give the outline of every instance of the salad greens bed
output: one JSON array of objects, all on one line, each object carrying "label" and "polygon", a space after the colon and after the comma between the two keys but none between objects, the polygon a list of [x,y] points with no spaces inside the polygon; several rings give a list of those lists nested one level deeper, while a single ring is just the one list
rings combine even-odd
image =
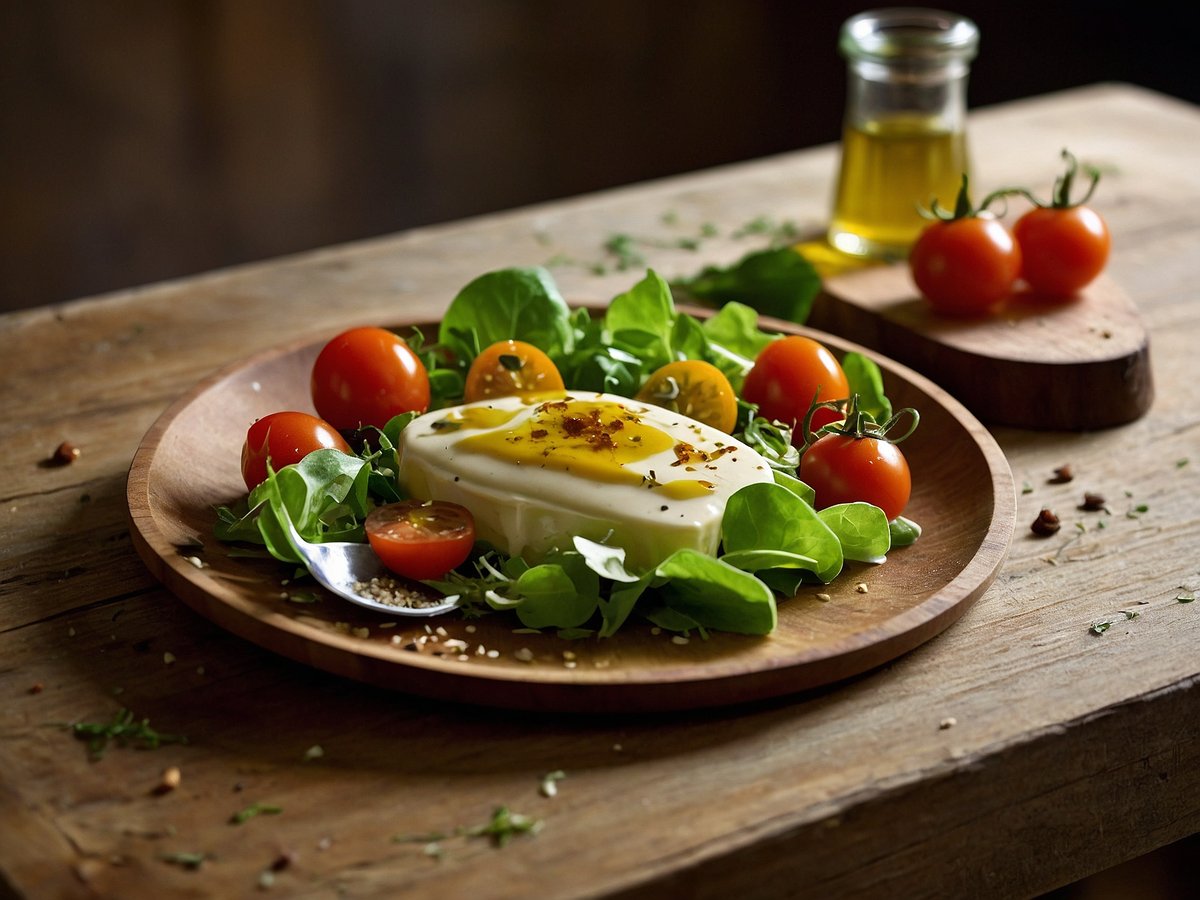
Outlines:
[{"label": "salad greens bed", "polygon": [[[795,476],[799,459],[789,429],[756,416],[755,406],[740,401],[736,436],[762,454],[774,470],[774,483],[751,485],[733,494],[724,513],[720,556],[681,549],[648,571],[631,571],[625,564],[625,550],[577,537],[535,566],[482,545],[461,568],[427,585],[448,595],[458,595],[464,615],[510,610],[525,628],[556,630],[563,637],[612,636],[635,614],[668,631],[716,630],[750,634],[768,634],[777,624],[776,595],[791,596],[804,583],[828,583],[840,574],[846,560],[882,562],[890,549],[913,542],[921,529],[904,517],[889,522],[881,509],[861,502],[814,510],[812,490]],[[759,351],[778,336],[759,330],[755,308],[728,299],[711,317],[701,319],[677,310],[669,284],[652,270],[595,318],[585,309],[570,310],[547,269],[511,268],[485,273],[463,288],[448,308],[433,342],[419,332],[408,339],[430,373],[432,409],[461,403],[466,373],[474,357],[497,340],[517,339],[539,346],[556,363],[568,388],[633,396],[646,378],[661,366],[679,359],[703,359],[722,369],[737,392]],[[223,541],[259,544],[278,560],[303,565],[280,524],[286,514],[305,541],[362,541],[364,518],[374,506],[403,499],[397,485],[399,435],[416,416],[408,412],[374,431],[357,456],[325,448],[275,472],[235,506],[219,508],[216,535]],[[878,368],[869,358],[851,352],[842,364],[862,409],[881,422],[891,414]]]}]

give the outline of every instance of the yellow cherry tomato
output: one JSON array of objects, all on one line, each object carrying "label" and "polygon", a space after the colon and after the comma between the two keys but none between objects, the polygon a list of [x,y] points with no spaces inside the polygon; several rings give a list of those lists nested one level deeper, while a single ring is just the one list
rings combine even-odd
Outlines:
[{"label": "yellow cherry tomato", "polygon": [[529,343],[513,340],[504,340],[490,345],[473,362],[466,377],[464,400],[470,402],[497,397],[564,390],[564,382],[555,364],[543,351]]},{"label": "yellow cherry tomato", "polygon": [[637,400],[675,411],[727,433],[733,433],[737,419],[737,399],[729,380],[716,366],[702,360],[687,360],[669,363],[653,373],[637,394]]}]

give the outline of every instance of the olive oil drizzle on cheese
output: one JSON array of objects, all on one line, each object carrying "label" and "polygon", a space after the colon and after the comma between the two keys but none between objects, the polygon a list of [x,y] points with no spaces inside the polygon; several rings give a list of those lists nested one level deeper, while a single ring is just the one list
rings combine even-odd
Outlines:
[{"label": "olive oil drizzle on cheese", "polygon": [[620,403],[562,398],[541,403],[525,418],[511,427],[492,427],[486,416],[475,417],[472,410],[464,410],[463,427],[492,428],[464,436],[454,445],[457,451],[485,454],[515,465],[562,470],[592,482],[640,485],[662,489],[667,496],[680,499],[705,495],[715,488],[711,482],[697,479],[684,479],[662,483],[630,468],[628,464],[674,449],[680,446],[678,439],[667,432],[648,423],[633,409]]}]

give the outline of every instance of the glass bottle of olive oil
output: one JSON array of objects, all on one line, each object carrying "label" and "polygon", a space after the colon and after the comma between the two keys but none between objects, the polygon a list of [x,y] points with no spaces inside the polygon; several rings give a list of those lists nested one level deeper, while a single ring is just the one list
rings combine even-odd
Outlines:
[{"label": "glass bottle of olive oil", "polygon": [[848,62],[847,100],[840,169],[828,238],[833,247],[852,256],[882,259],[902,259],[926,223],[919,210],[937,198],[942,206],[952,208],[963,174],[970,172],[966,135],[966,85],[970,62],[978,50],[978,29],[968,18],[931,9],[899,8],[870,11],[852,17],[843,25],[838,46]]}]

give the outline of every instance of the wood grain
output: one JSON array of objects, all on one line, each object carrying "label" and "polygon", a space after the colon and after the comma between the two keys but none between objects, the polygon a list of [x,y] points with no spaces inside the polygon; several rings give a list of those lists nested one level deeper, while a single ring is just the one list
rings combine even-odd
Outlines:
[{"label": "wood grain", "polygon": [[[953,627],[885,666],[833,686],[730,708],[650,714],[535,713],[438,702],[366,684],[273,654],[198,615],[149,576],[131,545],[124,496],[135,448],[166,407],[204,378],[257,352],[330,334],[341,325],[434,318],[471,277],[494,267],[565,257],[600,260],[610,232],[673,237],[711,221],[722,234],[697,251],[654,249],[647,261],[666,277],[733,260],[757,244],[732,232],[761,215],[819,232],[837,160],[833,148],[798,153],[0,318],[5,391],[0,392],[0,453],[7,462],[0,534],[0,896],[162,898],[280,895],[297,897],[940,896],[1030,897],[1199,832],[1200,605],[1175,599],[1200,587],[1200,387],[1194,353],[1200,339],[1200,171],[1193,165],[1200,115],[1194,107],[1127,86],[1103,85],[978,112],[971,124],[980,188],[1026,182],[1065,146],[1106,168],[1102,208],[1115,238],[1110,274],[1136,302],[1153,344],[1156,402],[1131,424],[1087,433],[992,427],[1019,487],[1013,547],[991,586]],[[114,745],[96,762],[61,723],[108,721],[122,707],[189,742],[146,751]],[[542,830],[497,849],[484,839],[450,835],[438,860],[408,836],[485,823],[499,804],[543,821]],[[600,302],[628,288],[638,273],[567,266],[554,271],[565,296]],[[1058,535],[1037,539],[1025,526],[1046,506],[1064,519]],[[39,465],[66,438],[83,450],[71,466]],[[283,809],[233,826],[231,815],[257,801]],[[1110,512],[1077,510],[1085,490],[1105,494]],[[183,772],[176,791],[153,793],[167,766]],[[555,798],[539,793],[542,775],[564,770]],[[172,853],[206,854],[195,872],[165,858]],[[259,891],[259,877],[287,853],[271,891]],[[1047,483],[1065,462],[1076,472],[1071,483]],[[1101,636],[1091,623],[1117,619]]]},{"label": "wood grain", "polygon": [[988,423],[1028,428],[1086,430],[1127,424],[1145,414],[1154,398],[1148,334],[1135,303],[1110,275],[1102,275],[1072,298],[1054,301],[1025,293],[1015,295],[986,316],[968,318],[939,315],[920,297],[905,264],[869,267],[827,279],[810,315],[809,325],[849,336],[928,375]]},{"label": "wood grain", "polygon": [[[1009,466],[989,433],[957,402],[914,372],[880,358],[892,403],[919,409],[923,425],[905,446],[917,487],[905,513],[923,526],[924,536],[915,546],[895,551],[884,566],[853,564],[830,586],[813,586],[780,606],[780,627],[767,639],[716,633],[678,645],[669,635],[631,624],[614,639],[565,642],[551,634],[514,634],[510,617],[492,616],[466,621],[455,613],[417,624],[354,608],[309,582],[280,587],[287,570],[273,563],[233,558],[212,536],[216,506],[231,504],[242,491],[237,459],[246,424],[279,409],[311,410],[308,373],[325,339],[276,349],[237,364],[192,389],[156,422],[134,456],[129,475],[128,502],[135,548],[162,582],[202,615],[267,649],[357,680],[452,701],[468,696],[475,702],[506,707],[573,712],[653,711],[717,706],[794,693],[866,672],[923,643],[960,617],[991,583],[1008,550],[1014,530],[1015,498]],[[763,327],[813,336],[840,354],[864,347],[772,319]],[[296,604],[283,599],[291,589],[321,596],[319,604]],[[393,323],[392,327],[431,334],[437,323]],[[445,640],[459,641],[468,650],[443,650]],[[425,625],[443,629],[426,644]],[[532,663],[514,656],[519,649],[535,654]]]}]

